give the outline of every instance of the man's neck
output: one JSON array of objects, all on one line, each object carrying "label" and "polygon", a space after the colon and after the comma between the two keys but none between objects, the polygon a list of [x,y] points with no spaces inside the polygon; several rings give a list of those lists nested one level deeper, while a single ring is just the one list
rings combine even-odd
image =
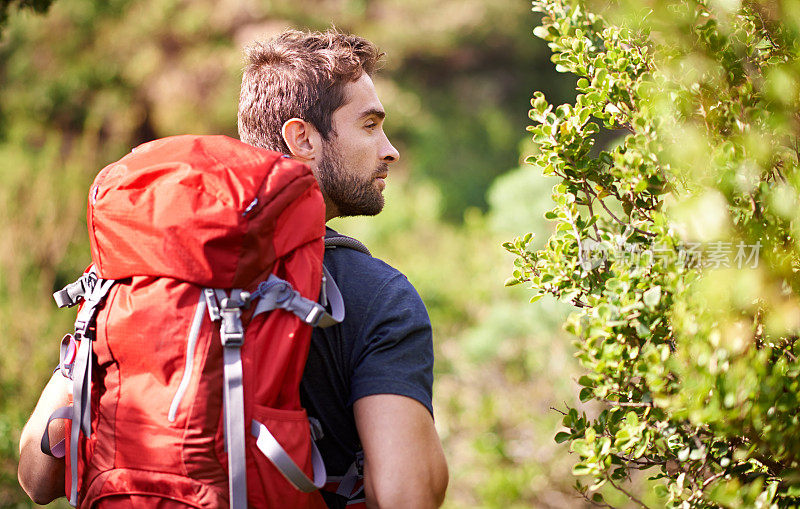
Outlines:
[{"label": "man's neck", "polygon": [[332,219],[339,217],[338,208],[332,203],[323,194],[326,210],[326,215],[325,219],[326,223]]}]

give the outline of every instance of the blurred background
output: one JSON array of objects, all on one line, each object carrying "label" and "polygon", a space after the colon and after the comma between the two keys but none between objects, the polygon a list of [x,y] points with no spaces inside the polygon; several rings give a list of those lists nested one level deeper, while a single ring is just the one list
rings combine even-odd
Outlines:
[{"label": "blurred background", "polygon": [[552,103],[569,102],[575,96],[573,80],[554,72],[546,44],[531,35],[539,20],[525,0],[56,0],[46,14],[11,10],[0,41],[0,331],[3,338],[0,359],[0,508],[31,506],[16,480],[19,432],[57,360],[59,339],[70,329],[74,313],[57,311],[50,294],[75,278],[90,261],[85,226],[86,192],[96,172],[144,141],[181,133],[236,135],[236,111],[244,45],[289,27],[323,29],[332,26],[370,38],[388,55],[375,83],[388,115],[385,129],[403,156],[389,176],[385,211],[377,217],[336,221],[334,227],[365,242],[375,254],[404,272],[422,295],[433,321],[436,354],[435,413],[451,471],[447,508],[564,508],[589,506],[574,491],[569,452],[554,442],[565,400],[575,404],[577,365],[561,324],[568,310],[547,298],[530,305],[525,289],[503,287],[513,265],[500,243],[530,230],[546,241],[550,227],[543,218],[554,182],[521,162],[532,150],[525,130],[532,91],[543,90]]}]

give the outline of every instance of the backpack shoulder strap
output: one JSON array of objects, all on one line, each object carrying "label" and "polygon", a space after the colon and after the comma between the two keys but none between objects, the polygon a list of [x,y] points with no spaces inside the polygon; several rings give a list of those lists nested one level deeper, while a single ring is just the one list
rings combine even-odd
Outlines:
[{"label": "backpack shoulder strap", "polygon": [[372,256],[367,247],[359,241],[353,238],[336,233],[329,232],[326,232],[324,241],[326,249],[331,249],[341,247],[352,249],[363,253]]}]

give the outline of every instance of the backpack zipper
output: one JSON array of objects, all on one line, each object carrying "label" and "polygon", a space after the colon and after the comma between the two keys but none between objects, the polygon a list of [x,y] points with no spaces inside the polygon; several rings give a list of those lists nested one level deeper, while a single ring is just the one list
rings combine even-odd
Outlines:
[{"label": "backpack zipper", "polygon": [[206,301],[204,293],[201,291],[196,309],[194,315],[187,340],[186,357],[183,375],[180,383],[169,409],[168,419],[171,423],[175,421],[178,408],[187,390],[190,383],[194,365],[194,356],[202,324],[206,309]]},{"label": "backpack zipper", "polygon": [[[264,178],[259,186],[253,199],[247,206],[241,215],[246,218],[253,217],[260,211],[264,204],[260,201],[263,196],[270,176],[268,173]],[[272,166],[279,164],[280,159],[290,159],[289,155],[282,155],[281,158],[274,161]]]}]

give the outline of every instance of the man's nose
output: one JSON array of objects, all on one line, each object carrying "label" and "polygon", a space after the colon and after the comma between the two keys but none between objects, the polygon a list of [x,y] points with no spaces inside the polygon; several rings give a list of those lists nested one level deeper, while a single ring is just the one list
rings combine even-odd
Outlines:
[{"label": "man's nose", "polygon": [[399,151],[393,146],[386,135],[384,133],[384,145],[382,151],[382,155],[381,160],[387,163],[390,163],[398,161],[400,157]]}]

